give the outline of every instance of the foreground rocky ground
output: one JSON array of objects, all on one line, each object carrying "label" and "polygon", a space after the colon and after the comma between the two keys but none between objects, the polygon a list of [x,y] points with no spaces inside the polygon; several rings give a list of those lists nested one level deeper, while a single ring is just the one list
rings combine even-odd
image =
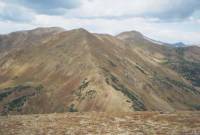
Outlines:
[{"label": "foreground rocky ground", "polygon": [[56,114],[32,115],[10,116],[0,116],[0,134],[3,135],[73,135],[92,134],[115,135],[119,134],[126,135],[200,135],[200,112],[182,112],[170,113],[148,112],[124,113],[114,113],[110,114],[106,113],[98,113],[93,112],[89,113],[74,113]]}]

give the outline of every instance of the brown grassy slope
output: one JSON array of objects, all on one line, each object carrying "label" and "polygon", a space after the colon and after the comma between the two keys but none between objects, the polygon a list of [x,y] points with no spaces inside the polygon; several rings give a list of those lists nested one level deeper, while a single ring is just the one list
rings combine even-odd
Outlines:
[{"label": "brown grassy slope", "polygon": [[[7,112],[12,114],[25,113],[43,113],[73,111],[97,111],[116,112],[120,111],[124,112],[138,110],[161,110],[165,111],[182,110],[191,110],[196,109],[200,102],[200,93],[186,80],[176,72],[167,67],[160,64],[166,61],[165,55],[161,53],[156,53],[155,49],[163,50],[150,44],[148,49],[145,49],[133,47],[121,40],[109,35],[92,34],[83,29],[79,29],[68,31],[60,31],[55,34],[43,34],[45,38],[39,37],[34,39],[36,30],[26,31],[27,36],[34,40],[29,41],[27,37],[27,42],[16,42],[16,39],[8,38],[10,46],[17,46],[18,49],[13,48],[6,48],[0,60],[0,89],[4,90],[9,87],[14,89],[20,85],[35,87],[42,86],[39,94],[30,97],[26,95],[27,100],[22,102],[19,106],[14,106],[14,109]],[[9,103],[20,104],[7,96],[2,99],[4,104],[0,106],[3,108]],[[6,46],[2,41],[0,46]],[[43,32],[43,29],[38,30]],[[23,95],[22,92],[20,99]]]},{"label": "brown grassy slope", "polygon": [[194,86],[199,87],[200,85],[200,76],[199,78],[200,70],[200,47],[195,46],[181,47],[171,47],[167,44],[154,41],[146,37],[139,33],[132,31],[133,32],[128,32],[122,33],[116,36],[118,38],[124,41],[128,44],[133,48],[139,50],[141,54],[145,56],[146,55],[150,60],[159,62],[178,73],[180,75],[190,83]]},{"label": "brown grassy slope", "polygon": [[40,135],[44,134],[53,135],[74,135],[99,134],[108,135],[112,134],[119,135],[139,135],[137,134],[146,135],[200,135],[200,112],[188,112],[166,113],[150,112],[128,113],[97,113],[91,112],[89,113],[71,113],[39,115],[31,115],[0,117],[0,135],[25,135],[29,134],[34,135]]},{"label": "brown grassy slope", "polygon": [[[178,48],[174,48],[162,43],[162,45],[158,44],[160,43],[153,42],[141,34],[137,32],[133,31],[129,32],[125,32],[120,34],[116,36],[117,38],[122,40],[134,51],[144,60],[146,64],[154,64],[149,66],[150,69],[154,69],[154,77],[159,77],[156,79],[158,79],[160,83],[155,85],[161,85],[161,87],[159,88],[165,89],[169,89],[167,93],[168,94],[169,94],[171,89],[174,97],[176,95],[174,89],[170,88],[170,85],[175,85],[175,86],[180,88],[180,90],[186,90],[186,87],[190,89],[191,93],[195,88],[198,94],[199,89],[199,85],[200,79],[198,75],[200,71],[199,64],[200,53],[198,51],[200,48],[191,46],[191,47]],[[193,106],[195,108],[200,105],[198,101],[197,104]],[[180,93],[178,94],[177,92],[177,96],[178,96],[182,95]],[[189,102],[185,102],[184,100],[185,104],[191,103]],[[148,65],[147,65],[143,67],[148,67]],[[162,86],[163,82],[165,86]],[[170,100],[170,96],[168,99]],[[175,90],[177,89],[176,87]]]}]

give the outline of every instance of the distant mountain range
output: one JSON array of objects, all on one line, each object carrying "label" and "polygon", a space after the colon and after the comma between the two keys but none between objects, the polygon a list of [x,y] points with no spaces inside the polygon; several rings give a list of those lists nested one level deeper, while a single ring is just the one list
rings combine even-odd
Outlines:
[{"label": "distant mountain range", "polygon": [[140,33],[136,31],[124,32],[116,36],[105,34],[101,34],[91,33],[84,29],[76,29],[67,31],[61,28],[54,27],[50,28],[39,28],[32,30],[15,32],[5,35],[0,35],[0,114],[25,114],[40,113],[88,111],[111,112],[153,111],[200,110],[200,48],[196,46],[186,46],[182,43],[178,43],[171,45],[156,41],[144,36]]},{"label": "distant mountain range", "polygon": [[[132,33],[131,37],[132,37],[136,38],[135,36],[137,35],[138,37],[137,38],[142,38],[146,40],[148,40],[153,43],[161,45],[169,46],[174,47],[183,47],[190,46],[183,43],[184,42],[171,43],[167,43],[160,41],[155,40],[150,38],[143,35],[139,32],[135,31],[130,31],[128,32],[122,32],[124,33],[123,34],[128,33]],[[122,35],[121,34],[123,33],[120,34],[118,35]]]},{"label": "distant mountain range", "polygon": [[177,43],[172,44],[173,46],[178,47],[186,47],[187,45],[181,42],[177,42]]}]

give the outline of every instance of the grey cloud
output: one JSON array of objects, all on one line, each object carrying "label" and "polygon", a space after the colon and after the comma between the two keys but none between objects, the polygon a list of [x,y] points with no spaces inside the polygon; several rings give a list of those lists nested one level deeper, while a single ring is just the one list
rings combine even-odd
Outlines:
[{"label": "grey cloud", "polygon": [[[116,19],[118,20],[131,18],[136,17],[153,18],[157,18],[161,20],[159,21],[175,21],[182,20],[191,16],[195,13],[195,12],[200,13],[196,11],[200,11],[200,0],[158,0],[158,3],[163,3],[160,5],[157,6],[159,7],[154,7],[155,9],[151,9],[154,8],[150,6],[148,8],[150,9],[144,9],[144,12],[137,12],[137,9],[135,12],[134,8],[128,12],[123,12],[119,15],[115,14],[114,10],[115,11],[116,11],[115,7],[110,7],[110,9],[114,8],[113,14],[107,15],[98,15],[96,16],[91,13],[91,14],[86,16],[82,15],[77,16],[78,18],[87,19]],[[140,0],[141,4],[145,3],[147,6],[152,4],[153,1],[144,0]],[[134,0],[133,0],[128,3],[129,5],[134,4]],[[157,4],[155,0],[155,5]],[[118,6],[119,10],[121,9]],[[127,7],[123,7],[121,8],[125,8]],[[101,12],[104,13],[104,11]]]},{"label": "grey cloud", "polygon": [[[2,0],[7,6],[7,8],[2,10],[4,11],[0,13],[0,19],[10,20],[15,21],[31,21],[34,17],[33,12],[36,14],[57,15],[61,15],[65,14],[65,17],[69,18],[92,19],[108,19],[106,20],[115,19],[127,19],[136,17],[153,18],[158,18],[158,20],[163,21],[171,21],[175,20],[175,21],[184,19],[189,17],[193,15],[194,12],[199,13],[200,13],[195,11],[200,11],[200,0],[159,0],[162,1],[166,1],[168,2],[165,6],[160,9],[162,10],[154,10],[149,7],[149,10],[145,10],[144,12],[140,13],[134,12],[134,8],[133,10],[129,12],[125,12],[119,15],[116,15],[114,11],[111,15],[105,15],[103,14],[105,9],[101,8],[103,10],[99,12],[102,13],[102,16],[95,16],[92,12],[86,15],[85,14],[81,14],[81,10],[77,10],[78,14],[67,14],[69,9],[79,8],[78,7],[82,4],[84,0]],[[109,5],[110,9],[115,9],[115,5]],[[141,0],[141,2],[145,3],[145,1],[148,6],[148,0]],[[132,0],[129,4],[134,4],[134,0]],[[89,2],[93,2],[93,0],[88,0]],[[120,10],[119,6],[116,10]],[[99,5],[94,5],[97,6]],[[24,8],[19,8],[22,7]],[[83,9],[86,10],[88,9]]]},{"label": "grey cloud", "polygon": [[33,13],[30,12],[23,8],[18,7],[14,6],[10,6],[6,5],[3,9],[0,10],[0,20],[7,21],[23,22],[29,22],[33,20],[34,18],[34,17]]},{"label": "grey cloud", "polygon": [[11,3],[14,4],[23,6],[32,10],[36,12],[36,13],[43,14],[53,15],[60,14],[64,14],[67,9],[77,8],[81,4],[80,0],[6,0],[6,1]]},{"label": "grey cloud", "polygon": [[146,16],[150,16],[157,17],[162,19],[171,20],[182,19],[192,16],[194,12],[200,10],[200,0],[171,0],[171,4],[165,6],[169,6],[166,10],[159,12],[152,13],[150,12],[146,14]]}]

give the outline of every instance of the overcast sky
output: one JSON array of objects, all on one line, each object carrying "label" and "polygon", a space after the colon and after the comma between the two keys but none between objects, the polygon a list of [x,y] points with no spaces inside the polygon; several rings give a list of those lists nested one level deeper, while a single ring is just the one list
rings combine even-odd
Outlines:
[{"label": "overcast sky", "polygon": [[71,29],[82,27],[92,32],[103,33],[117,34],[123,31],[136,30],[151,38],[170,43],[182,41],[188,44],[200,44],[200,0],[0,0],[0,33],[3,34],[18,30],[23,30],[32,29],[38,27],[42,27],[57,26],[62,27],[68,30]]}]

